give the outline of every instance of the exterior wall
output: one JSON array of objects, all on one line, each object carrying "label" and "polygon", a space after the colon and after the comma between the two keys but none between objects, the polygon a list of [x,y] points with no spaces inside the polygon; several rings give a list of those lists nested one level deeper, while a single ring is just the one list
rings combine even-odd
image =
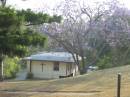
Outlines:
[{"label": "exterior wall", "polygon": [[27,71],[30,72],[30,61],[27,61]]},{"label": "exterior wall", "polygon": [[[32,61],[31,64],[31,72],[33,73],[34,77],[35,78],[48,79],[59,78],[59,76],[66,76],[72,74],[73,74],[74,77],[76,71],[75,69],[76,67],[75,68],[74,64],[71,63],[59,62],[59,71],[54,71],[53,69],[54,63],[53,62],[41,61]],[[28,61],[27,64],[27,69],[29,73],[30,71],[30,61]],[[71,70],[67,70],[67,66],[70,66],[71,64],[72,66]],[[43,68],[42,66],[43,63]]]}]

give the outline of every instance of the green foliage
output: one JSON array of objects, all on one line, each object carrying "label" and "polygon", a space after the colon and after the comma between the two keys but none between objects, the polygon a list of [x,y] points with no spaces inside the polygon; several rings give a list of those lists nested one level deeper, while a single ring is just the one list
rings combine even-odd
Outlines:
[{"label": "green foliage", "polygon": [[96,63],[97,67],[98,65],[100,69],[108,68],[113,67],[119,66],[126,65],[130,64],[130,59],[129,61],[130,57],[130,50],[129,46],[126,46],[122,47],[117,47],[119,48],[115,47],[112,47],[110,51],[108,51],[110,52],[101,57],[100,58]]},{"label": "green foliage", "polygon": [[0,54],[11,56],[15,56],[15,55],[19,56],[23,56],[24,55],[28,52],[28,48],[30,45],[37,46],[37,45],[44,46],[45,37],[29,29],[22,29],[22,25],[24,21],[24,18],[21,16],[17,15],[17,12],[13,9],[9,7],[0,7]]},{"label": "green foliage", "polygon": [[53,15],[51,18],[50,16],[49,23],[54,22],[60,23],[62,19],[62,16]]},{"label": "green foliage", "polygon": [[[21,56],[19,57],[26,55],[28,51],[28,48],[31,46],[38,46],[38,45],[42,47],[44,46],[44,42],[46,38],[42,35],[38,34],[40,33],[35,32],[32,30],[28,28],[27,30],[26,27],[23,29],[23,24],[25,23],[24,18],[22,15],[18,15],[17,10],[16,12],[13,8],[7,7],[1,7],[0,5],[0,77],[1,81],[3,78],[2,71],[1,67],[2,69],[2,62],[4,58],[4,56],[14,57],[15,56]],[[10,78],[13,74],[15,77],[15,72],[12,72],[12,68],[11,71],[6,71],[7,74]],[[13,66],[12,67],[14,70]],[[12,62],[11,64],[13,64]],[[15,65],[14,66],[15,68]]]},{"label": "green foliage", "polygon": [[19,71],[20,67],[19,60],[21,60],[17,57],[12,58],[6,57],[4,61],[4,77],[7,78],[12,78],[16,77],[16,73]]},{"label": "green foliage", "polygon": [[127,65],[130,64],[130,47],[128,41],[123,41],[123,45],[119,44],[114,46],[110,46],[109,43],[106,42],[104,38],[103,40],[101,36],[100,38],[94,39],[95,38],[90,39],[89,46],[92,47],[85,52],[87,52],[86,55],[86,65],[92,65],[100,67],[98,68],[100,69],[109,68],[123,65]]},{"label": "green foliage", "polygon": [[88,46],[89,44],[90,49],[87,49],[86,52],[86,65],[89,65],[87,66],[92,65],[96,65],[99,60],[102,59],[103,59],[103,57],[110,53],[111,49],[109,45],[105,40],[105,38],[104,40],[101,36],[100,38],[96,37],[94,38],[90,38],[89,42]]},{"label": "green foliage", "polygon": [[60,16],[56,16],[58,15],[51,16],[45,13],[44,15],[42,12],[40,12],[36,13],[31,10],[32,9],[26,9],[28,10],[23,10],[17,11],[17,14],[20,16],[24,16],[25,20],[26,21],[31,24],[28,25],[35,25],[45,23],[57,22],[60,23],[62,19],[62,17]]},{"label": "green foliage", "polygon": [[97,66],[100,68],[98,69],[103,69],[113,67],[112,62],[111,64],[112,60],[112,57],[110,56],[103,56],[105,57],[101,57],[103,58],[99,60],[97,64]]}]

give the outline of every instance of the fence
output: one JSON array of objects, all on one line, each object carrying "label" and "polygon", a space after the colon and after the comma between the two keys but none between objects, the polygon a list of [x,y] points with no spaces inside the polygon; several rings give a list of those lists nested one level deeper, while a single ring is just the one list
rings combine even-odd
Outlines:
[{"label": "fence", "polygon": [[121,74],[119,73],[117,77],[117,97],[120,97],[121,91],[120,93],[121,89]]}]

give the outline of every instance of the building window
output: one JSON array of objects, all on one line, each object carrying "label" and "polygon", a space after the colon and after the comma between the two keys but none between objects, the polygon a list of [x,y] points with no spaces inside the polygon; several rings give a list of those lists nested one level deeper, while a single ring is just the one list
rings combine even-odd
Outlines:
[{"label": "building window", "polygon": [[54,65],[53,70],[55,71],[59,71],[59,62],[54,62]]}]

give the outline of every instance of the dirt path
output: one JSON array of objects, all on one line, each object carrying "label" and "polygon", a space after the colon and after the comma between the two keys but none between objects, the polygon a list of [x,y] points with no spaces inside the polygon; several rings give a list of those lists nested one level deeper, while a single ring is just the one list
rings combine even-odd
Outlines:
[{"label": "dirt path", "polygon": [[18,95],[22,94],[27,95],[35,95],[39,94],[50,95],[51,96],[52,95],[56,96],[54,95],[60,95],[63,96],[61,95],[66,96],[88,96],[98,94],[96,93],[86,93],[72,92],[32,92],[18,91],[13,92],[15,91],[12,92],[8,91],[0,91],[0,93],[9,94],[13,94]]}]

